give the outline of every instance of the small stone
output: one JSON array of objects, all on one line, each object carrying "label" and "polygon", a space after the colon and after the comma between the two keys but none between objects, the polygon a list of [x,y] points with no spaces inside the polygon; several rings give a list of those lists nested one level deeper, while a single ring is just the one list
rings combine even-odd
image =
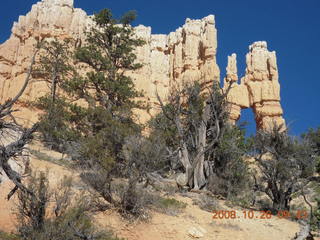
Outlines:
[{"label": "small stone", "polygon": [[188,235],[192,237],[193,238],[200,238],[204,237],[204,235],[206,232],[206,230],[200,227],[191,227],[188,231]]}]

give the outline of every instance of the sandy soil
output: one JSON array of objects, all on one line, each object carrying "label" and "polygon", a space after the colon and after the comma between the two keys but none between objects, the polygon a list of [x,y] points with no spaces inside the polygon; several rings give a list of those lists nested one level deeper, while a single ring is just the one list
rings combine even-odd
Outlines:
[{"label": "sandy soil", "polygon": [[[191,199],[179,196],[176,196],[175,198],[188,204],[184,212],[176,216],[171,216],[154,212],[152,214],[152,219],[146,223],[139,223],[129,224],[113,212],[107,212],[97,216],[97,221],[104,227],[110,227],[116,234],[129,240],[149,240],[153,239],[164,240],[179,240],[194,239],[188,235],[190,228],[205,229],[204,237],[200,239],[207,240],[228,240],[232,239],[243,240],[250,240],[291,239],[299,229],[298,224],[290,221],[273,217],[267,220],[255,219],[244,219],[242,210],[238,209],[236,214],[240,217],[236,219],[212,219],[212,213],[201,210],[199,207],[193,204]],[[221,205],[224,209],[228,209],[222,201]],[[260,212],[255,212],[256,216],[260,216]]]},{"label": "sandy soil", "polygon": [[[299,224],[284,219],[280,219],[274,216],[270,219],[244,219],[241,209],[235,209],[239,218],[233,219],[212,219],[213,214],[202,210],[197,206],[192,204],[192,199],[176,195],[176,199],[187,203],[187,207],[183,212],[176,216],[171,216],[155,212],[151,212],[152,218],[147,222],[140,222],[130,223],[122,219],[118,214],[111,210],[94,216],[96,220],[103,228],[112,230],[119,236],[123,237],[128,240],[182,240],[193,239],[188,233],[191,228],[203,229],[204,235],[201,239],[206,240],[228,240],[232,239],[243,240],[281,240],[292,239],[295,233],[299,231]],[[15,230],[14,226],[15,220],[12,211],[15,205],[15,197],[8,202],[5,198],[12,186],[9,181],[1,184],[0,193],[0,230],[10,232]],[[77,177],[77,174],[68,169],[53,163],[42,161],[33,156],[31,160],[31,165],[33,169],[44,170],[49,169],[49,178],[51,182],[56,183],[65,175],[71,175]],[[226,210],[228,210],[223,201],[219,201],[220,205]],[[257,211],[254,216],[261,216]]]}]

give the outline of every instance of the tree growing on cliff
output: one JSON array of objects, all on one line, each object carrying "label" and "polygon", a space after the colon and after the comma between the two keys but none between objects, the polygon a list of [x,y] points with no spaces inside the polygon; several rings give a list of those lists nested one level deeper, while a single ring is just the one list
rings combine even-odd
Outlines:
[{"label": "tree growing on cliff", "polygon": [[264,192],[270,199],[272,201],[274,210],[289,210],[290,206],[290,202],[293,194],[303,189],[309,181],[309,178],[314,174],[315,160],[310,145],[306,142],[300,142],[296,139],[288,135],[287,131],[283,131],[282,126],[275,125],[270,131],[258,131],[253,142],[253,149],[252,153],[259,169],[259,171],[255,179],[258,190]]}]

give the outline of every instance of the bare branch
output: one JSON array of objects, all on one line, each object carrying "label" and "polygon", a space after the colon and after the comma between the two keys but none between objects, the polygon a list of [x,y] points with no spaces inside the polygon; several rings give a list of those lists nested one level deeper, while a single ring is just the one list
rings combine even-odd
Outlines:
[{"label": "bare branch", "polygon": [[36,56],[39,50],[37,47],[31,59],[31,61],[27,74],[25,81],[22,87],[16,96],[12,99],[7,100],[3,105],[0,105],[0,118],[2,118],[12,113],[13,112],[12,107],[17,101],[21,96],[25,90],[30,80],[32,71]]}]

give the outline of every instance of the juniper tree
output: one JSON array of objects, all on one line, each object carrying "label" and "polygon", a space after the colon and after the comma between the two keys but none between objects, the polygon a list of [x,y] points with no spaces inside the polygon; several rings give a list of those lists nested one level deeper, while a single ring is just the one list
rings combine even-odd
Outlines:
[{"label": "juniper tree", "polygon": [[259,171],[255,178],[256,185],[259,191],[264,192],[270,199],[272,201],[274,210],[289,210],[290,206],[290,202],[293,194],[300,191],[306,186],[314,172],[315,163],[310,146],[305,140],[301,142],[289,135],[287,131],[282,131],[282,126],[275,125],[273,128],[267,131],[258,131],[254,139],[252,153]]},{"label": "juniper tree", "polygon": [[320,172],[320,127],[316,128],[318,129],[309,129],[307,133],[302,134],[302,138],[308,142],[311,146],[313,153],[316,159],[316,170],[319,174]]},{"label": "juniper tree", "polygon": [[[181,89],[173,89],[169,95],[167,103],[163,103],[161,98],[158,96],[161,108],[161,116],[165,120],[155,119],[156,129],[155,133],[161,129],[159,136],[163,136],[166,140],[169,153],[179,161],[182,166],[184,173],[177,180],[178,184],[187,186],[194,189],[199,189],[208,187],[209,180],[214,174],[224,178],[231,182],[231,173],[226,174],[225,168],[220,166],[230,167],[237,161],[240,165],[233,169],[233,175],[238,170],[243,170],[243,176],[246,176],[246,168],[240,156],[243,152],[240,147],[240,142],[230,133],[228,121],[229,108],[226,99],[229,89],[225,92],[216,84],[204,91],[199,83],[195,82],[181,87]],[[236,186],[237,182],[233,177],[232,181]],[[229,193],[231,188],[225,191]]]}]

